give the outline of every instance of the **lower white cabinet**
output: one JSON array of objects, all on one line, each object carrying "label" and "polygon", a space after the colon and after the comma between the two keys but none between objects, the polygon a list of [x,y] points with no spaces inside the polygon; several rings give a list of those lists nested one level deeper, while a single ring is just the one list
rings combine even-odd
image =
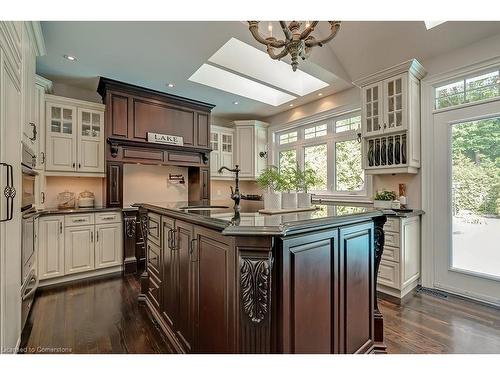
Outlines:
[{"label": "lower white cabinet", "polygon": [[94,269],[94,225],[88,225],[86,226],[80,226],[70,227],[65,229],[65,274],[70,274],[88,271]]},{"label": "lower white cabinet", "polygon": [[64,235],[63,231],[64,221],[64,216],[47,216],[39,219],[38,224],[38,274],[40,280],[63,276],[65,273],[64,261],[65,257],[64,250]]},{"label": "lower white cabinet", "polygon": [[47,216],[40,217],[38,221],[38,272],[40,280],[53,279],[76,274],[85,273],[91,275],[90,271],[101,270],[107,268],[121,266],[123,258],[122,219],[119,211],[108,212]]},{"label": "lower white cabinet", "polygon": [[99,224],[95,226],[96,241],[95,244],[95,268],[97,269],[120,265],[122,262],[121,258],[123,245],[123,239],[121,231],[121,224],[112,223],[110,224]]},{"label": "lower white cabinet", "polygon": [[388,217],[386,224],[384,225],[385,243],[379,270],[377,282],[377,289],[382,292],[397,298],[402,298],[417,286],[420,276],[420,216],[412,217]]}]

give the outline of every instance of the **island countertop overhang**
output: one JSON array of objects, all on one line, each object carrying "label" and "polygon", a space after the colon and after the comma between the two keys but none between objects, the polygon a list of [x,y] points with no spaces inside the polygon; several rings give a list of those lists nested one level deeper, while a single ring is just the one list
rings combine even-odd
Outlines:
[{"label": "island countertop overhang", "polygon": [[[317,205],[318,209],[314,211],[308,211],[276,215],[260,214],[255,207],[250,207],[237,214],[232,208],[219,210],[195,211],[184,210],[179,208],[187,205],[187,203],[176,203],[163,202],[159,203],[137,203],[132,206],[141,207],[152,212],[220,231],[225,236],[273,236],[282,237],[316,231],[338,226],[343,226],[371,220],[376,217],[385,216],[384,211],[366,207],[324,204]],[[211,205],[219,205],[218,202],[211,201]]]}]

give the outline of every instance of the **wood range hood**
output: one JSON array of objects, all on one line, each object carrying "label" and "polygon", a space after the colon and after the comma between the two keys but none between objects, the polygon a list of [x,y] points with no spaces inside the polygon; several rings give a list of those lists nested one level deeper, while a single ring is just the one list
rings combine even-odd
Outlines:
[{"label": "wood range hood", "polygon": [[[106,202],[108,207],[123,207],[123,165],[127,163],[157,165],[167,165],[188,167],[188,194],[191,201],[210,199],[209,179],[210,175],[210,115],[214,105],[153,90],[101,77],[97,90],[106,106],[105,121],[105,134],[107,143],[105,151],[106,169],[106,183],[107,189]],[[147,133],[155,133],[182,137],[183,145],[179,146],[151,143],[147,141]]]}]

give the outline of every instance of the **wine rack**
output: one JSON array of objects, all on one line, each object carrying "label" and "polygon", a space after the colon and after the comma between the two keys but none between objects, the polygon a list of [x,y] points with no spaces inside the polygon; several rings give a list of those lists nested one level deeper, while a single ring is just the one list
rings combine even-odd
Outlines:
[{"label": "wine rack", "polygon": [[405,132],[388,135],[365,139],[365,158],[366,156],[365,164],[365,168],[396,167],[402,167],[407,165],[407,156],[408,152],[407,139],[407,133]]}]

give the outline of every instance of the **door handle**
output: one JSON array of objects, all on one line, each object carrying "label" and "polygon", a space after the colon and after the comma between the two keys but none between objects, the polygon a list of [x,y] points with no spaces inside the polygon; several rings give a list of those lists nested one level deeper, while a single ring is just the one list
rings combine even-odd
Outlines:
[{"label": "door handle", "polygon": [[45,164],[45,152],[41,152],[41,164]]},{"label": "door handle", "polygon": [[42,197],[41,202],[42,204],[45,203],[45,193],[43,192],[41,192],[41,199]]},{"label": "door handle", "polygon": [[14,198],[16,195],[16,190],[14,186],[13,169],[12,165],[1,162],[0,166],[3,166],[7,168],[7,183],[4,189],[3,188],[3,193],[6,199],[7,204],[6,207],[7,215],[6,219],[0,219],[0,222],[4,222],[12,220],[13,216],[13,212]]},{"label": "door handle", "polygon": [[31,122],[28,124],[32,126],[33,134],[33,136],[29,138],[31,141],[35,141],[37,138],[37,128],[35,123]]},{"label": "door handle", "polygon": [[60,220],[59,225],[60,234],[62,234],[62,223]]},{"label": "door handle", "polygon": [[90,232],[91,242],[93,242],[93,232]]},{"label": "door handle", "polygon": [[100,241],[99,240],[99,231],[96,231],[96,242]]},{"label": "door handle", "polygon": [[192,255],[194,254],[195,242],[196,244],[198,240],[195,238],[191,240],[190,245],[189,254],[192,262],[196,262],[198,260]]}]

